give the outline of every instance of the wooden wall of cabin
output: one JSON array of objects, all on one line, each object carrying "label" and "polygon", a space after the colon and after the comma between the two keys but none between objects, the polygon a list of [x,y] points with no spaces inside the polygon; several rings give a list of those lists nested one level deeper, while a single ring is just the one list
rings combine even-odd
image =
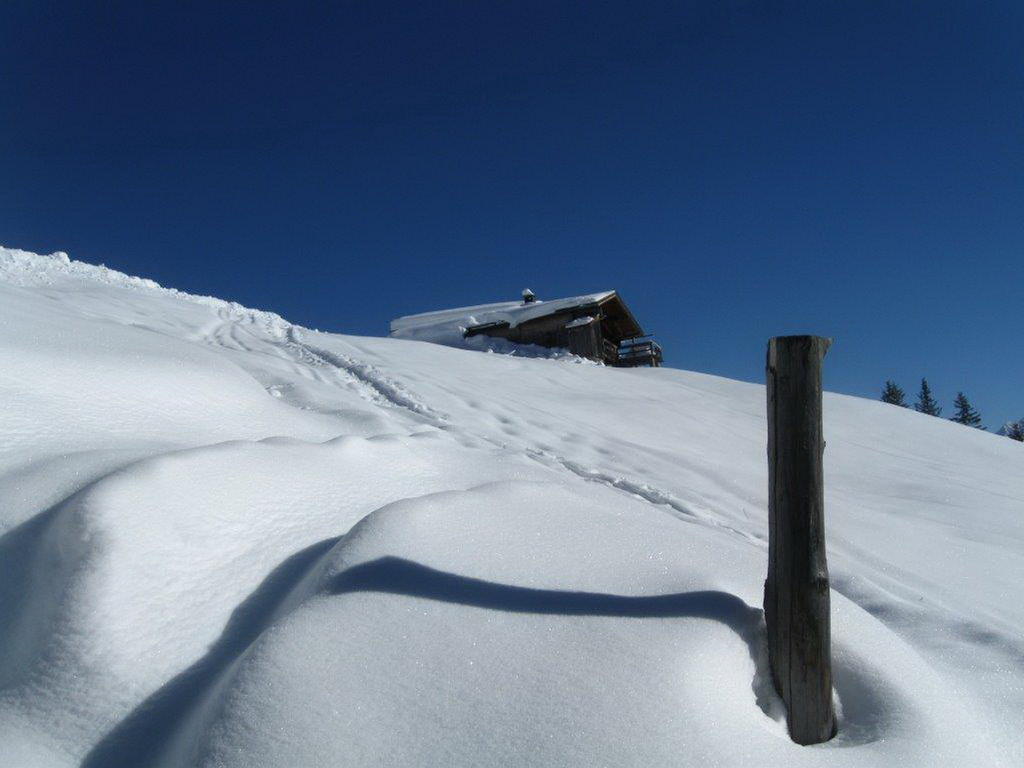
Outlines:
[{"label": "wooden wall of cabin", "polygon": [[535,344],[549,348],[556,347],[566,347],[568,340],[565,327],[574,318],[568,313],[557,313],[528,321],[510,329],[506,338],[514,342],[524,344]]},{"label": "wooden wall of cabin", "polygon": [[564,346],[574,354],[594,360],[601,360],[603,353],[601,338],[600,321],[594,319],[588,323],[569,328],[562,328],[566,342]]},{"label": "wooden wall of cabin", "polygon": [[518,344],[533,344],[549,348],[567,348],[574,354],[594,360],[602,360],[604,355],[603,337],[600,320],[595,318],[592,322],[570,328],[565,327],[575,319],[572,312],[565,312],[534,319],[513,328],[499,327],[482,331],[487,335],[506,339]]}]

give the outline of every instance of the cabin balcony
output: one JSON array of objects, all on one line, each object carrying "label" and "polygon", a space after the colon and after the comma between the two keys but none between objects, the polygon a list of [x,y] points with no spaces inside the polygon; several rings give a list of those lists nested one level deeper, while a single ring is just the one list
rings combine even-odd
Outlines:
[{"label": "cabin balcony", "polygon": [[622,341],[615,351],[614,361],[608,360],[609,364],[619,367],[636,367],[640,366],[661,367],[663,359],[663,354],[660,345],[651,338],[641,337]]}]

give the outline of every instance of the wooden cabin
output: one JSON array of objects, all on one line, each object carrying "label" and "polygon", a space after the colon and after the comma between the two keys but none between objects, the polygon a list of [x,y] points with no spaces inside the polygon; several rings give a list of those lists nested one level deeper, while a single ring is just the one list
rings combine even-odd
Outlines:
[{"label": "wooden cabin", "polygon": [[504,339],[514,343],[566,349],[579,356],[619,367],[660,366],[662,362],[662,348],[646,334],[628,307],[616,291],[545,301],[541,301],[527,288],[520,302],[508,302],[432,312],[399,318],[391,322],[391,336],[452,343],[451,335],[456,331],[464,338],[483,336]]}]

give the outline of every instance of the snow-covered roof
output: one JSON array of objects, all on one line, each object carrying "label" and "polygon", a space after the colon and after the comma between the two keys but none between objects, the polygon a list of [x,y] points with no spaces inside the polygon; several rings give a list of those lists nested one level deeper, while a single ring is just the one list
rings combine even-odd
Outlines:
[{"label": "snow-covered roof", "polygon": [[448,336],[456,332],[460,338],[466,328],[494,323],[507,323],[513,327],[530,320],[576,306],[586,306],[604,301],[614,295],[616,291],[605,291],[596,293],[545,301],[537,300],[530,302],[519,301],[494,303],[435,311],[400,317],[391,321],[390,330],[392,336],[411,338],[421,338],[437,336]]}]

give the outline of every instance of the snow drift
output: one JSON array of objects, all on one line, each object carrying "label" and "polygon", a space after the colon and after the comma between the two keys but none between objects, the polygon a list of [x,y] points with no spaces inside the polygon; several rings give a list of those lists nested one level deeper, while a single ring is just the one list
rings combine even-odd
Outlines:
[{"label": "snow drift", "polygon": [[1024,720],[1024,445],[881,403],[826,395],[826,479],[839,737],[812,749],[791,744],[766,672],[760,595],[766,567],[765,393],[760,386],[671,369],[616,369],[472,352],[416,342],[316,333],[222,300],[195,297],[67,258],[0,248],[0,764],[5,766],[518,765],[1021,765]]}]

